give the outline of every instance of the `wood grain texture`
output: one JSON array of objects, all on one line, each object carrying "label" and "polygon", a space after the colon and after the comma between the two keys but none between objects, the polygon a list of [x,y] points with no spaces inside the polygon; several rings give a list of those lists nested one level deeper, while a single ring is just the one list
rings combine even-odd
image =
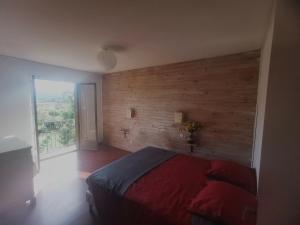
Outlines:
[{"label": "wood grain texture", "polygon": [[[147,145],[153,145],[171,149],[175,149],[186,152],[188,148],[184,140],[180,138],[178,130],[174,126],[174,112],[182,111],[187,119],[200,121],[204,127],[199,134],[200,145],[196,151],[202,154],[235,160],[249,165],[252,152],[253,133],[256,105],[257,88],[259,69],[259,50],[245,53],[160,66],[108,74],[103,76],[103,116],[104,142],[113,146],[130,151],[135,151]],[[125,114],[128,108],[133,108],[136,114],[133,119],[128,119]],[[130,129],[126,139],[120,130],[122,128]]]}]

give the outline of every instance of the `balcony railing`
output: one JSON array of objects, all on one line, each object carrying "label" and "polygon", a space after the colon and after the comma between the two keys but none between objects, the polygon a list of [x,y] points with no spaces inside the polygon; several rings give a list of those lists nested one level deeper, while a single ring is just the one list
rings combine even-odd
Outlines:
[{"label": "balcony railing", "polygon": [[75,144],[76,139],[75,128],[75,120],[73,119],[68,119],[70,120],[52,121],[38,121],[38,130],[39,150],[41,155],[45,155],[52,154],[55,152],[59,154],[60,153],[64,153],[70,146],[74,146]]}]

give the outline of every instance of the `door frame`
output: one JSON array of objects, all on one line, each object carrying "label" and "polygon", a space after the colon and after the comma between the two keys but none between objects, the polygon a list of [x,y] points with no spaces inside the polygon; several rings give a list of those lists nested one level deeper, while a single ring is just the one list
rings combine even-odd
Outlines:
[{"label": "door frame", "polygon": [[35,143],[36,147],[37,161],[37,167],[38,173],[40,170],[40,152],[39,148],[38,129],[37,110],[36,89],[35,80],[37,79],[36,76],[33,75],[32,78],[32,95],[33,109],[34,123],[34,127]]},{"label": "door frame", "polygon": [[77,83],[76,86],[76,101],[77,99],[76,106],[77,121],[76,123],[77,127],[76,127],[78,146],[78,150],[80,150],[80,118],[79,113],[80,103],[79,99],[80,89],[80,85],[92,85],[94,86],[94,90],[95,108],[95,114],[96,138],[96,143],[99,144],[98,129],[98,119],[97,115],[98,113],[97,96],[97,86],[96,82],[86,82],[82,83]]},{"label": "door frame", "polygon": [[[35,80],[44,80],[61,82],[58,80],[47,79],[41,78],[36,77],[38,76],[33,75],[32,78],[32,100],[33,104],[32,105],[33,109],[34,125],[35,144],[36,148],[37,156],[37,169],[39,173],[40,167],[40,161],[49,159],[69,153],[69,152],[63,153],[56,155],[43,159],[40,158],[39,139],[38,125],[37,110],[37,100],[36,89]],[[70,152],[73,152],[79,150],[79,146],[78,143],[79,138],[77,130],[78,119],[77,114],[77,107],[78,109],[77,102],[77,83],[74,82],[69,82],[75,84],[74,85],[74,109],[75,113],[74,117],[75,121],[75,138],[76,138],[75,142],[76,150]],[[70,81],[60,81],[63,82],[68,82]]]}]

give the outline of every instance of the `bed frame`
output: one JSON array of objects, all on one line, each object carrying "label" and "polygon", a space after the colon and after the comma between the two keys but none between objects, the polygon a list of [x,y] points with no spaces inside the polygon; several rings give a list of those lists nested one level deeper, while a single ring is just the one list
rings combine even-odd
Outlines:
[{"label": "bed frame", "polygon": [[[89,189],[86,192],[86,200],[89,206],[89,211],[91,215],[97,219],[101,218],[100,217],[100,216],[97,209],[95,204],[95,200],[93,195]],[[191,225],[221,225],[216,223],[199,216],[193,215]]]},{"label": "bed frame", "polygon": [[95,203],[94,197],[90,190],[88,189],[86,192],[86,200],[89,206],[89,212],[93,215],[94,215],[98,216],[98,212],[96,208]]}]

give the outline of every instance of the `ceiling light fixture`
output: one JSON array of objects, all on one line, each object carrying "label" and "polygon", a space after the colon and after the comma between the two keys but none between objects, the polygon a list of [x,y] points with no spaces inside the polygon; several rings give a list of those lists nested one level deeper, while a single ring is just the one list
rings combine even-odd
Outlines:
[{"label": "ceiling light fixture", "polygon": [[116,57],[114,53],[111,49],[105,48],[103,50],[99,52],[98,56],[98,60],[101,68],[101,70],[106,71],[111,70],[116,67],[117,61]]}]

